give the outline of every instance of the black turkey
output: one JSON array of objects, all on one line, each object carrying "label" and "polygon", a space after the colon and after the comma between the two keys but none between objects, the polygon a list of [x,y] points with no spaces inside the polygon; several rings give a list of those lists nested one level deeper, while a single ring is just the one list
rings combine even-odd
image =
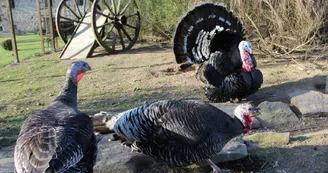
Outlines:
[{"label": "black turkey", "polygon": [[[221,5],[213,3],[200,3],[193,8],[184,16],[178,24],[175,32],[173,48],[177,63],[183,63],[180,68],[185,68],[193,64],[201,64],[199,70],[204,78],[203,82],[218,87],[228,85],[221,83],[228,81],[224,79],[233,73],[250,72],[256,67],[256,62],[253,56],[251,43],[245,40],[242,23],[231,12]],[[231,90],[226,93],[224,93],[225,97],[230,94],[234,94]],[[242,74],[236,74],[242,76]],[[222,97],[221,100],[225,100]]]},{"label": "black turkey", "polygon": [[44,109],[38,111],[27,118],[22,127],[15,146],[15,152],[14,156],[15,160],[15,171],[18,173],[29,173],[54,172],[58,173],[67,172],[93,172],[97,150],[96,138],[93,132],[93,125],[89,116],[79,111],[77,105],[77,87],[78,83],[86,71],[91,69],[89,65],[83,61],[77,61],[72,63],[67,72],[65,85],[55,100],[48,106]]},{"label": "black turkey", "polygon": [[[114,116],[110,118],[108,127],[115,132],[115,134],[131,143],[145,154],[149,155],[164,161],[172,165],[179,166],[186,166],[206,160],[211,163],[210,157],[218,154],[226,143],[231,139],[248,131],[251,127],[252,122],[257,109],[248,103],[240,105],[235,109],[235,117],[231,118],[228,114],[207,103],[193,100],[162,100],[149,103]],[[214,167],[215,163],[210,165]],[[219,171],[219,167],[215,170]]]},{"label": "black turkey", "polygon": [[250,72],[239,72],[231,73],[233,74],[227,76],[222,83],[218,87],[214,87],[210,85],[208,85],[204,88],[205,90],[205,94],[208,99],[213,102],[224,102],[230,100],[238,99],[239,101],[246,97],[247,96],[252,94],[256,92],[261,86],[263,82],[263,77],[262,72],[256,69],[252,69],[252,71]]}]

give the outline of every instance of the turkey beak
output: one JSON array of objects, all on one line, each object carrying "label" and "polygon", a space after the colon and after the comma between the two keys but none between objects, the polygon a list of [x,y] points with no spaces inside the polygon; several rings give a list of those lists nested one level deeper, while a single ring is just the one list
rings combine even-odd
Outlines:
[{"label": "turkey beak", "polygon": [[254,107],[253,109],[253,113],[256,115],[260,114],[260,110],[259,112],[260,108]]},{"label": "turkey beak", "polygon": [[252,49],[253,48],[247,48],[246,50],[250,55],[253,54]]},{"label": "turkey beak", "polygon": [[88,65],[86,68],[88,70],[86,71],[91,70],[91,66]]}]

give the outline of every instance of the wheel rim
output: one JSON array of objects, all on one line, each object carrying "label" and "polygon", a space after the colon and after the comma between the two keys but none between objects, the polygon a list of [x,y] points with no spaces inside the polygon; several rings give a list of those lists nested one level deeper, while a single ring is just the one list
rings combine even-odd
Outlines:
[{"label": "wheel rim", "polygon": [[[134,44],[137,41],[140,29],[140,15],[137,4],[134,0],[95,0],[93,4],[92,13],[92,28],[93,28],[96,40],[100,46],[101,46],[111,53],[117,53],[122,51],[131,49]],[[100,6],[103,11],[94,8],[94,6]]]},{"label": "wheel rim", "polygon": [[64,43],[67,43],[72,34],[74,33],[76,28],[82,21],[84,17],[87,13],[91,12],[92,2],[93,1],[87,0],[62,0],[59,4],[56,13],[56,22],[55,20],[56,25],[56,29],[60,38],[62,39]]}]

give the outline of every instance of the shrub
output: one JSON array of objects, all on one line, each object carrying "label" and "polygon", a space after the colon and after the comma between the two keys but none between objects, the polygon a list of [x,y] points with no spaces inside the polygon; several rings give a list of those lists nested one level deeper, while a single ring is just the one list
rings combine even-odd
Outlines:
[{"label": "shrub", "polygon": [[327,42],[325,41],[328,33],[322,29],[326,22],[327,7],[328,7],[327,1],[322,1],[310,0],[306,1],[300,0],[280,0],[278,1],[270,0],[250,1],[236,0],[231,0],[229,5],[231,9],[244,23],[245,31],[251,42],[264,54],[279,58],[286,58],[286,55],[289,55],[293,53],[301,53],[302,56],[308,53],[321,52],[323,47],[322,44]]},{"label": "shrub", "polygon": [[6,40],[1,43],[1,47],[5,50],[11,51],[12,49],[12,44],[11,39],[7,39],[9,40]]},{"label": "shrub", "polygon": [[[318,57],[325,57],[323,49],[328,49],[324,46],[328,41],[328,1],[319,0],[281,0],[277,1],[273,0],[254,0],[250,1],[240,0],[211,0],[214,2],[223,3],[231,10],[243,21],[247,39],[252,42],[254,48],[256,53],[278,58],[285,58],[291,54],[295,55],[296,53],[302,56],[310,55],[314,55]],[[191,7],[202,0],[168,0],[164,3],[160,0],[138,0],[141,14],[142,24],[140,36],[149,35],[161,36],[169,40],[173,38],[173,32],[180,17]]]}]

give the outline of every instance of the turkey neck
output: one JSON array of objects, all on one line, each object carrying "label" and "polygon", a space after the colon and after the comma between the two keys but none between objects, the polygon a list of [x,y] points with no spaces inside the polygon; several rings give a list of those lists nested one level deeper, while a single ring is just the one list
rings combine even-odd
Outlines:
[{"label": "turkey neck", "polygon": [[67,80],[63,88],[60,93],[55,100],[56,101],[60,101],[70,105],[71,106],[75,108],[77,107],[77,86],[73,81],[71,78],[67,78]]},{"label": "turkey neck", "polygon": [[244,127],[241,121],[236,117],[234,117],[234,118],[230,124],[229,123],[229,128],[230,132],[234,134],[235,135],[241,135],[244,131]]}]

